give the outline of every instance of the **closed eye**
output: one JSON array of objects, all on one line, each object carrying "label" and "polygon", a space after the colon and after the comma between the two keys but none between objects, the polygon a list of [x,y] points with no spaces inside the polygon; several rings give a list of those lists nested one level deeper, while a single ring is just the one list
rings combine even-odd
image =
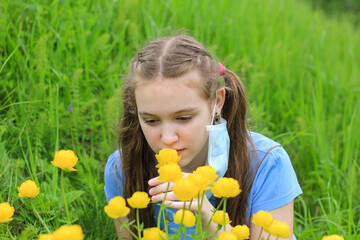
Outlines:
[{"label": "closed eye", "polygon": [[158,121],[159,120],[151,119],[145,119],[144,121],[146,124],[153,125],[157,123]]},{"label": "closed eye", "polygon": [[192,116],[183,116],[176,118],[177,120],[185,122],[186,121],[188,121],[192,119]]}]

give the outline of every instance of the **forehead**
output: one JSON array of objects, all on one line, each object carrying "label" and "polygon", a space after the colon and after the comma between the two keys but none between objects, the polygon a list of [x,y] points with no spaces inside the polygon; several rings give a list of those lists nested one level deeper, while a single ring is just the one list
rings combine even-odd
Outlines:
[{"label": "forehead", "polygon": [[160,78],[148,81],[140,81],[135,88],[135,96],[137,107],[139,112],[143,111],[156,113],[160,111],[175,112],[187,108],[192,107],[196,108],[208,106],[208,101],[203,96],[202,91],[200,74],[196,71],[192,71],[176,78]]}]

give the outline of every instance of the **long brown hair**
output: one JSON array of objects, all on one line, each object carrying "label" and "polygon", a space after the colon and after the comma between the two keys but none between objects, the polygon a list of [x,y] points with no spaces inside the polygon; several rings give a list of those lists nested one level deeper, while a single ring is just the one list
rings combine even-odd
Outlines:
[{"label": "long brown hair", "polygon": [[[141,129],[138,118],[134,92],[137,85],[140,81],[150,81],[156,78],[176,78],[194,69],[198,70],[202,77],[201,91],[205,98],[212,102],[216,97],[216,92],[220,85],[220,73],[218,63],[214,57],[209,53],[203,45],[191,37],[182,35],[173,37],[166,37],[150,42],[132,59],[129,73],[123,87],[123,116],[121,120],[121,126],[119,140],[121,151],[124,192],[124,197],[128,198],[136,191],[148,191],[149,187],[147,183],[149,179],[156,176],[154,153],[149,146]],[[239,77],[229,70],[225,70],[223,75],[226,89],[225,101],[222,111],[222,117],[226,119],[230,140],[229,168],[225,176],[235,178],[239,183],[243,191],[235,198],[228,199],[227,210],[234,226],[246,223],[246,218],[247,201],[251,187],[250,164],[250,150],[248,146],[249,141],[253,145],[248,133],[246,125],[247,102],[244,87]],[[140,211],[140,217],[145,227],[153,227],[153,208],[148,208]],[[129,216],[130,220],[134,220],[135,216],[133,210]]]}]

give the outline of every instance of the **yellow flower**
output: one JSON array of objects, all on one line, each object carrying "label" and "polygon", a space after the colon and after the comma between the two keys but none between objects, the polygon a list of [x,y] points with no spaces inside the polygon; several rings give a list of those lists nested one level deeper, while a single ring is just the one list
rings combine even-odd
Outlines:
[{"label": "yellow flower", "polygon": [[159,176],[157,179],[158,181],[163,182],[174,182],[182,178],[183,174],[179,165],[175,163],[170,163],[172,164],[167,164],[160,167],[158,171],[159,172]]},{"label": "yellow flower", "polygon": [[86,237],[85,236],[83,233],[81,226],[74,224],[76,225],[64,225],[59,228],[52,233],[53,240],[82,240]]},{"label": "yellow flower", "polygon": [[224,223],[224,213],[225,215],[225,225],[231,223],[231,221],[230,221],[228,213],[220,210],[219,210],[215,212],[211,219],[214,222],[218,224],[223,225]]},{"label": "yellow flower", "polygon": [[109,217],[115,219],[120,218],[118,217],[123,217],[129,214],[130,210],[126,205],[125,199],[120,196],[116,196],[109,201],[108,205],[104,207],[104,210]]},{"label": "yellow flower", "polygon": [[174,217],[174,222],[181,225],[181,221],[183,217],[183,221],[182,223],[187,227],[191,227],[195,225],[195,223],[196,219],[194,215],[191,211],[187,210],[185,210],[181,209],[177,211]]},{"label": "yellow flower", "polygon": [[14,207],[10,206],[11,205],[7,202],[3,202],[1,203],[0,204],[0,223],[3,223],[8,222],[13,220],[14,211]]},{"label": "yellow flower", "polygon": [[230,231],[236,235],[238,240],[241,240],[248,239],[250,234],[249,229],[246,225],[238,225],[234,227]]},{"label": "yellow flower", "polygon": [[159,154],[156,154],[155,156],[159,163],[159,164],[155,166],[158,167],[158,168],[164,165],[172,163],[177,163],[181,158],[181,156],[178,156],[177,151],[174,149],[170,149],[164,148],[159,151]]},{"label": "yellow flower", "polygon": [[53,240],[54,239],[52,234],[40,234],[39,236],[39,240]]},{"label": "yellow flower", "polygon": [[211,187],[209,185],[213,183],[216,179],[219,176],[216,174],[216,170],[211,166],[201,166],[196,169],[196,171],[194,171],[192,175],[189,175],[190,179],[191,177],[192,179],[199,188],[200,190],[200,195],[203,195],[204,191],[205,191]]},{"label": "yellow flower", "polygon": [[265,232],[270,233],[271,229],[271,224],[267,226],[264,226],[262,227]]},{"label": "yellow flower", "polygon": [[213,188],[212,186],[211,190],[214,196],[219,198],[226,197],[226,198],[238,196],[237,195],[241,192],[240,187],[238,181],[232,178],[222,177],[224,178],[219,178],[218,181],[215,182]]},{"label": "yellow flower", "polygon": [[333,234],[333,235],[324,236],[323,235],[322,240],[344,240],[344,237],[339,235]]},{"label": "yellow flower", "polygon": [[17,188],[19,192],[18,195],[20,197],[28,197],[32,198],[36,197],[39,193],[40,192],[40,188],[38,187],[37,186],[35,182],[31,180],[28,180],[24,182],[20,185],[21,186]]},{"label": "yellow flower", "polygon": [[166,234],[158,228],[154,227],[153,228],[147,229],[146,228],[143,232],[143,236],[142,240],[161,240],[166,239]]},{"label": "yellow flower", "polygon": [[199,192],[199,189],[191,179],[192,178],[187,177],[179,180],[175,182],[175,184],[173,188],[173,191],[176,197],[181,201],[188,201],[195,197],[197,197]]},{"label": "yellow flower", "polygon": [[282,238],[288,238],[291,234],[291,230],[289,226],[285,222],[274,220],[270,226],[269,229],[270,231],[268,232],[272,235]]},{"label": "yellow flower", "polygon": [[133,208],[146,208],[148,205],[150,201],[150,198],[149,198],[147,193],[146,192],[142,192],[136,191],[132,196],[132,197],[127,199],[128,204]]},{"label": "yellow flower", "polygon": [[75,153],[71,150],[60,150],[55,153],[54,161],[51,162],[53,165],[57,167],[63,169],[61,170],[77,171],[74,167],[78,161],[78,158]]},{"label": "yellow flower", "polygon": [[237,240],[237,237],[234,233],[230,232],[224,232],[220,234],[218,240]]},{"label": "yellow flower", "polygon": [[252,222],[256,225],[260,227],[266,227],[270,225],[273,221],[274,220],[271,214],[271,213],[260,210],[255,214],[253,214],[253,218]]}]

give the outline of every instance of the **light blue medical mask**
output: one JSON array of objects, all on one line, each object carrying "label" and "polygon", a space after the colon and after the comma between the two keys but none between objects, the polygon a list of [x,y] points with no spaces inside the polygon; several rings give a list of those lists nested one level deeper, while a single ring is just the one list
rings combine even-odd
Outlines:
[{"label": "light blue medical mask", "polygon": [[[213,125],[216,105],[216,102],[212,114],[211,125],[206,126],[208,133],[209,131],[208,155],[207,161],[207,165],[214,167],[219,178],[224,176],[228,168],[229,153],[230,147],[230,141],[226,125],[227,121],[224,119],[220,118],[220,123]],[[209,189],[205,193],[208,199],[211,197],[212,193]]]}]

